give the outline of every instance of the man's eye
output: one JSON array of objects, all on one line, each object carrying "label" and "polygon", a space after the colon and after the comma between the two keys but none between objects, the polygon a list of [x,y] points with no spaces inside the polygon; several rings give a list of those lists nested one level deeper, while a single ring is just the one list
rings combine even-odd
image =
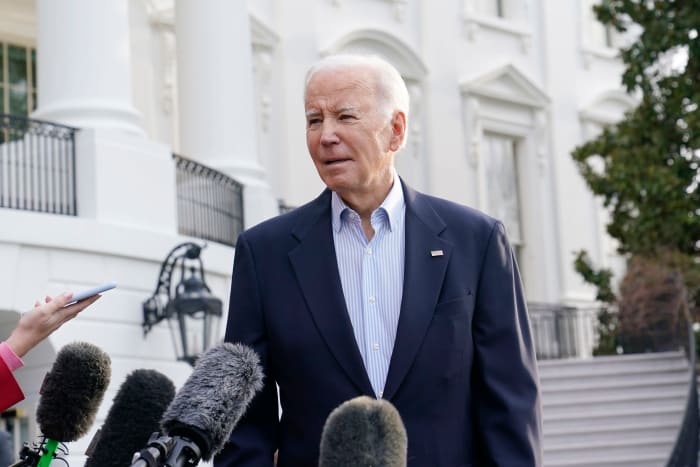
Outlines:
[{"label": "man's eye", "polygon": [[321,120],[317,118],[313,118],[315,119],[309,119],[307,124],[308,124],[309,127],[319,124]]},{"label": "man's eye", "polygon": [[341,120],[354,120],[356,117],[354,115],[346,114],[341,114],[339,118]]}]

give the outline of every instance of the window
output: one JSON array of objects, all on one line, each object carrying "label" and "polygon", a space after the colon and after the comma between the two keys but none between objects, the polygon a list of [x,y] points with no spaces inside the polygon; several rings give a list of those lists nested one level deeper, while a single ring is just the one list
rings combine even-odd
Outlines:
[{"label": "window", "polygon": [[501,18],[506,18],[505,0],[479,0],[478,7],[479,5],[478,12],[486,16],[489,16]]},{"label": "window", "polygon": [[502,221],[506,227],[509,239],[518,257],[523,245],[523,239],[521,221],[521,207],[519,191],[517,148],[517,140],[512,137],[493,133],[485,133],[483,143],[483,161],[487,187],[486,213]]},{"label": "window", "polygon": [[37,99],[36,82],[36,52],[33,48],[0,41],[0,113],[7,113],[16,115],[27,116],[36,108]]},{"label": "window", "polygon": [[521,53],[528,53],[532,45],[532,28],[530,14],[527,4],[522,0],[463,0],[463,24],[467,40],[474,41],[480,35],[492,36],[494,33],[503,37],[509,36],[519,42]]},{"label": "window", "polygon": [[584,27],[586,43],[592,47],[605,49],[610,48],[614,48],[619,44],[617,31],[612,26],[602,24],[597,18],[593,8],[596,5],[600,4],[600,0],[583,0],[582,5],[584,9],[583,15],[585,28]]}]

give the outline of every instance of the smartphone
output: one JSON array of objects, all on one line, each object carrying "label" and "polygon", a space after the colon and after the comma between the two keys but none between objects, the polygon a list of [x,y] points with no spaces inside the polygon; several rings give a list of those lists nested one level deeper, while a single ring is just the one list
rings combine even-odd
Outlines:
[{"label": "smartphone", "polygon": [[112,289],[116,287],[116,282],[109,282],[100,285],[93,288],[82,291],[74,294],[70,302],[64,306],[68,306],[85,299],[104,292]]}]

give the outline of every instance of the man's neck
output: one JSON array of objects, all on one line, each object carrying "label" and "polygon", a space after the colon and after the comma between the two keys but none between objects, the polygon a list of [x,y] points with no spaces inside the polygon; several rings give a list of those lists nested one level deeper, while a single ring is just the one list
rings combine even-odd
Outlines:
[{"label": "man's neck", "polygon": [[394,181],[393,172],[387,182],[383,184],[383,187],[374,189],[365,193],[344,193],[338,192],[338,194],[345,204],[359,215],[362,220],[369,222],[372,214],[376,209],[380,207],[387,197],[393,186]]}]

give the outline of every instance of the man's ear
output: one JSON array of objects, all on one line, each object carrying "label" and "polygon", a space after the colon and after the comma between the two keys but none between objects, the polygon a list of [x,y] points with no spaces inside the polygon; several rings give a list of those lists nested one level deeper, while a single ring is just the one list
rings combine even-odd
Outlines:
[{"label": "man's ear", "polygon": [[396,111],[393,116],[391,122],[391,127],[392,133],[390,141],[390,149],[393,151],[398,151],[401,147],[405,138],[406,134],[406,117],[404,112],[400,111]]}]

